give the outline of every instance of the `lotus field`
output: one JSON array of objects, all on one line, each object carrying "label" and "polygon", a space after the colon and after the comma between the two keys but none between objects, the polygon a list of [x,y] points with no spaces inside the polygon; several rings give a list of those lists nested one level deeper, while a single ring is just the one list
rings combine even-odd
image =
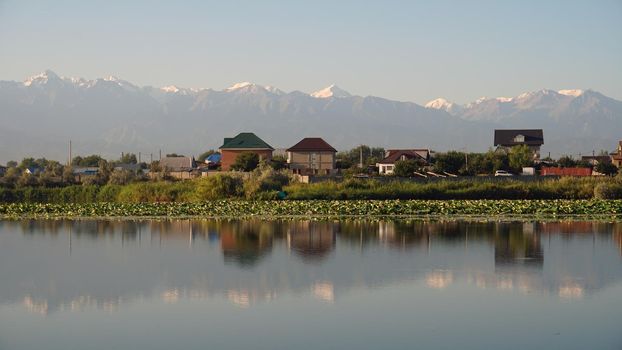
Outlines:
[{"label": "lotus field", "polygon": [[95,203],[73,204],[25,203],[0,204],[0,217],[5,218],[34,217],[193,217],[247,217],[251,216],[270,217],[303,216],[333,217],[352,216],[426,216],[430,215],[441,216],[515,216],[526,215],[547,216],[598,215],[616,218],[622,211],[622,200],[447,200],[443,201],[433,200],[350,200],[258,201],[236,200],[215,200],[211,201],[186,203],[180,202],[154,203]]}]

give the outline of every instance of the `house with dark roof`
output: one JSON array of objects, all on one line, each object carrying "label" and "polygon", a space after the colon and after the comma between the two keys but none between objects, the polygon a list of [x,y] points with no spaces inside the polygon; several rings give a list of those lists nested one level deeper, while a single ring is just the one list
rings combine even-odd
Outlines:
[{"label": "house with dark roof", "polygon": [[314,175],[318,174],[327,175],[336,172],[335,161],[335,155],[337,150],[321,138],[317,137],[309,137],[303,139],[293,146],[287,149],[287,162],[293,173],[304,175]]},{"label": "house with dark roof", "polygon": [[394,169],[396,161],[413,160],[417,161],[423,164],[427,164],[430,160],[430,149],[390,149],[385,151],[385,157],[376,164],[381,175],[389,175],[393,174]]},{"label": "house with dark roof", "polygon": [[622,139],[620,142],[619,140],[618,146],[616,152],[610,154],[611,158],[611,163],[618,167],[619,169],[622,165]]},{"label": "house with dark roof", "polygon": [[256,153],[258,155],[260,160],[270,161],[272,158],[272,153],[274,148],[258,137],[254,133],[244,132],[246,133],[241,133],[232,138],[224,138],[223,146],[218,147],[221,155],[221,166],[222,170],[228,171],[234,163],[239,154],[246,152]]},{"label": "house with dark roof", "polygon": [[189,179],[197,176],[198,175],[197,171],[196,173],[197,167],[194,157],[178,156],[168,156],[162,158],[159,162],[160,167],[164,170],[171,176],[178,179]]},{"label": "house with dark roof", "polygon": [[540,147],[544,144],[543,131],[542,129],[495,129],[494,136],[494,144],[497,152],[502,152],[507,153],[512,147],[522,145],[527,145],[533,153],[533,159],[536,160],[540,158]]}]

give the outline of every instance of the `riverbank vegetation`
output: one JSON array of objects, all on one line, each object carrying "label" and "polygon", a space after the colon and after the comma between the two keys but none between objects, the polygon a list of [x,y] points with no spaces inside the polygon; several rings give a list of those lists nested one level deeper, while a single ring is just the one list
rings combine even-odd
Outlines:
[{"label": "riverbank vegetation", "polygon": [[537,179],[526,181],[514,179],[482,179],[478,177],[459,179],[425,180],[393,180],[385,181],[370,179],[346,179],[342,181],[330,181],[308,184],[294,182],[287,172],[266,167],[244,175],[236,173],[224,173],[187,181],[150,181],[136,182],[125,185],[108,184],[104,185],[74,185],[62,187],[30,187],[0,188],[0,202],[9,203],[25,202],[30,203],[90,203],[103,202],[126,203],[167,202],[198,202],[221,199],[266,200],[278,199],[297,200],[355,200],[372,199],[376,200],[395,199],[409,200],[492,199],[572,199],[576,200],[597,199],[622,199],[622,179],[608,177]]},{"label": "riverbank vegetation", "polygon": [[446,201],[426,200],[359,200],[345,201],[339,200],[329,201],[325,200],[285,201],[214,200],[194,203],[173,202],[165,203],[86,203],[82,204],[20,203],[0,204],[0,217],[5,218],[32,217],[208,217],[247,217],[251,216],[272,217],[297,216],[337,217],[344,216],[416,216],[439,215],[489,216],[508,216],[525,215],[548,216],[583,215],[596,215],[615,217],[622,212],[622,200],[450,200]]}]

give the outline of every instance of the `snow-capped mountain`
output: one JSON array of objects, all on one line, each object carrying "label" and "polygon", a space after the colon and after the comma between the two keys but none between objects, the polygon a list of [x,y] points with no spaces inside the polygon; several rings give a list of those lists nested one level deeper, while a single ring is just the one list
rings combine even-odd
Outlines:
[{"label": "snow-capped mountain", "polygon": [[429,147],[438,151],[465,148],[474,151],[484,151],[491,147],[494,128],[544,128],[545,142],[542,154],[591,154],[592,150],[612,150],[622,135],[622,103],[592,90],[540,90],[513,97],[482,98],[462,106],[440,98],[429,102],[424,107],[412,102],[400,102],[372,96],[354,96],[335,85],[309,94],[298,91],[285,92],[273,87],[244,82],[235,84],[223,90],[185,88],[172,85],[161,87],[140,87],[127,81],[113,77],[92,80],[61,77],[50,70],[20,82],[0,80],[0,163],[28,156],[65,160],[68,140],[72,139],[75,154],[98,153],[112,158],[123,152],[148,154],[167,153],[198,154],[207,149],[219,147],[223,139],[244,131],[253,131],[275,147],[287,147],[308,136],[320,136],[339,149],[347,149],[363,143],[388,147]]},{"label": "snow-capped mountain", "polygon": [[340,88],[334,84],[331,85],[323,89],[317,91],[310,94],[312,97],[319,98],[332,98],[330,97],[339,98],[345,98],[353,96],[348,92]]}]

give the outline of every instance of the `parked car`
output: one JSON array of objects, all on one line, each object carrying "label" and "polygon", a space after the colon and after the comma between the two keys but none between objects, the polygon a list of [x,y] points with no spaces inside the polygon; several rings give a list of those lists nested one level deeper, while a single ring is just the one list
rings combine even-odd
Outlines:
[{"label": "parked car", "polygon": [[504,170],[497,170],[494,175],[495,177],[499,176],[506,177],[510,176],[514,176],[515,175],[511,173]]}]

